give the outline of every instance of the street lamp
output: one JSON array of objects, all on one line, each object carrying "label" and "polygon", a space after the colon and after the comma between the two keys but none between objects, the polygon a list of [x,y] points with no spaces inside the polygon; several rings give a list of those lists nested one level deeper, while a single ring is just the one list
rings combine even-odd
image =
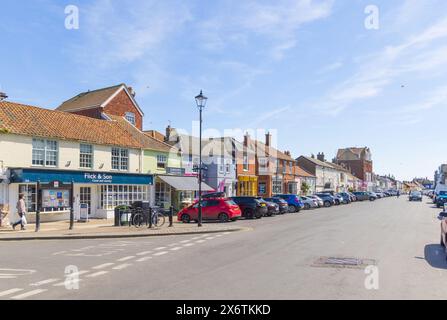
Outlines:
[{"label": "street lamp", "polygon": [[195,97],[196,103],[199,110],[200,117],[199,132],[199,178],[198,176],[199,182],[199,196],[198,217],[198,227],[202,227],[202,121],[203,123],[202,117],[202,113],[206,105],[208,99],[205,95],[204,97],[202,90],[199,95]]}]

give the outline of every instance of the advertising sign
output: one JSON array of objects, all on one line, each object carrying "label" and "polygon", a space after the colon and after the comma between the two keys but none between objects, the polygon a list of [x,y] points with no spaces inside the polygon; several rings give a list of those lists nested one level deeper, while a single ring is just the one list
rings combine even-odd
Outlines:
[{"label": "advertising sign", "polygon": [[68,190],[42,190],[42,206],[45,208],[67,208],[71,205],[69,200],[70,199],[69,192]]}]

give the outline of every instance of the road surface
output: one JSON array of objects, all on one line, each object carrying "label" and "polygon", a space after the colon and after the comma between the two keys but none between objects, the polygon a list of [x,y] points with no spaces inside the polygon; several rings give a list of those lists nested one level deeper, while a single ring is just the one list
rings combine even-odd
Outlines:
[{"label": "road surface", "polygon": [[[447,264],[444,252],[439,244],[440,230],[438,218],[439,210],[429,204],[426,197],[422,203],[409,203],[405,197],[401,197],[308,211],[254,221],[240,221],[236,223],[253,228],[246,232],[136,239],[0,242],[0,299],[29,300],[52,299],[179,299],[183,300],[222,299],[446,299]],[[320,265],[321,258],[354,258],[359,260],[330,260],[336,263],[358,261],[360,265],[345,269],[335,265]]]}]

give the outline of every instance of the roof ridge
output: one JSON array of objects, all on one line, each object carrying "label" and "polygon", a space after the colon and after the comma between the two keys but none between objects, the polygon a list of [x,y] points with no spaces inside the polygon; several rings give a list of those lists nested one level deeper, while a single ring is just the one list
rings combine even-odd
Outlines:
[{"label": "roof ridge", "polygon": [[61,105],[65,104],[67,102],[72,101],[79,97],[84,96],[87,94],[103,91],[108,90],[113,88],[117,88],[123,86],[123,85],[127,87],[128,86],[124,83],[122,83],[120,84],[111,86],[98,89],[92,90],[84,91],[69,99],[65,101],[63,101]]}]

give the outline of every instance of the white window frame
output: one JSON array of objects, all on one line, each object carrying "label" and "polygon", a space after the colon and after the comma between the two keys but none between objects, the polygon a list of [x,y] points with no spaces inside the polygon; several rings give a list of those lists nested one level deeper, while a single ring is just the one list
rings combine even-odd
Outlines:
[{"label": "white window frame", "polygon": [[[33,138],[32,143],[32,165],[42,167],[58,167],[59,150],[59,146],[58,141],[54,140],[50,140],[35,138]],[[38,141],[42,144],[39,148],[35,146]],[[37,151],[40,155],[39,159],[36,159]],[[54,148],[50,148],[51,144],[55,146]],[[54,162],[54,164],[49,164],[49,161]],[[37,164],[37,161],[42,162]]]},{"label": "white window frame", "polygon": [[117,147],[113,147],[111,151],[111,158],[112,170],[117,171],[129,171],[129,149],[126,149]]},{"label": "white window frame", "polygon": [[126,112],[125,115],[125,119],[134,126],[136,126],[136,117],[135,113],[131,112]]},{"label": "white window frame", "polygon": [[[94,167],[94,146],[90,144],[80,144],[80,150],[79,167],[83,169],[93,169]],[[83,152],[83,147],[87,147],[90,148],[90,152],[85,152],[85,149]],[[90,161],[90,165],[89,166],[83,165],[85,164],[89,162],[87,161]],[[87,159],[90,158],[89,160]]]},{"label": "white window frame", "polygon": [[[157,155],[157,169],[166,169],[168,161],[168,157],[165,155]],[[162,165],[162,166],[159,165],[163,164]]]}]

